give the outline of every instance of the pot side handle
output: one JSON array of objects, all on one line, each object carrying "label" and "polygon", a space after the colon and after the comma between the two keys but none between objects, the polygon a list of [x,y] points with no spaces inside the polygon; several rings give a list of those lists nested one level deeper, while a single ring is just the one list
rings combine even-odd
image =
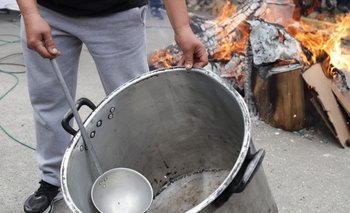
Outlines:
[{"label": "pot side handle", "polygon": [[259,149],[256,153],[252,154],[251,153],[251,149],[249,148],[247,155],[240,169],[235,177],[228,187],[225,190],[213,203],[216,206],[220,206],[224,204],[231,196],[234,193],[239,193],[243,192],[246,187],[250,182],[259,168],[264,158],[265,154],[265,150],[261,149]]},{"label": "pot side handle", "polygon": [[254,176],[257,171],[260,167],[265,155],[265,150],[261,149],[260,149],[254,154],[250,154],[250,148],[249,151],[243,164],[240,170],[236,176],[233,181],[234,185],[234,188],[233,193],[238,193],[243,192],[246,187]]},{"label": "pot side handle", "polygon": [[[70,124],[71,119],[74,117],[72,110],[71,109],[67,111],[63,118],[61,122],[62,127],[70,134],[74,136],[78,131],[72,128]],[[88,106],[91,110],[95,110],[97,108],[95,104],[93,102],[86,98],[81,98],[76,101],[75,106],[79,111],[82,106]]]}]

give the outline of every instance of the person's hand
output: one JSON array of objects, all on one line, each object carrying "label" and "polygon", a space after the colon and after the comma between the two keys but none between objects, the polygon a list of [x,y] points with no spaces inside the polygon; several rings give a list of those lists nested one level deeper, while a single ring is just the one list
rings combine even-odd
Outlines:
[{"label": "person's hand", "polygon": [[25,16],[24,19],[26,34],[27,43],[27,47],[34,50],[40,54],[43,58],[47,58],[52,59],[56,57],[60,54],[59,50],[56,47],[52,38],[51,31],[51,29],[47,22],[38,14],[31,14]]},{"label": "person's hand", "polygon": [[185,66],[187,70],[193,67],[194,67],[198,68],[203,67],[208,64],[208,55],[206,51],[205,47],[202,42],[198,39],[192,31],[190,27],[188,27],[175,34],[175,40],[183,52],[183,55],[181,60],[179,61],[178,66]]}]

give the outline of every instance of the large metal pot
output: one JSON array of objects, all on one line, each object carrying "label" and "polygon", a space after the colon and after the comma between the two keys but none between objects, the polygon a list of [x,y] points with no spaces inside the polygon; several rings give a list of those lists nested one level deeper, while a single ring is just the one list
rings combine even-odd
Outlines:
[{"label": "large metal pot", "polygon": [[[148,212],[160,213],[191,212],[216,212],[220,213],[245,212],[253,213],[278,212],[275,202],[269,188],[263,169],[260,165],[264,156],[264,150],[256,151],[251,140],[251,127],[249,114],[244,101],[238,93],[215,74],[201,69],[186,70],[181,68],[152,71],[129,82],[117,89],[96,107],[86,99],[80,99],[77,104],[78,109],[85,104],[94,109],[84,124],[90,136],[100,163],[104,170],[119,167],[131,168],[143,174],[151,183],[155,196],[154,200]],[[72,115],[68,113],[63,122],[65,129],[75,135],[64,156],[61,171],[61,182],[65,200],[72,211],[86,213],[97,212],[91,201],[90,190],[98,174],[80,135],[68,125]]]}]

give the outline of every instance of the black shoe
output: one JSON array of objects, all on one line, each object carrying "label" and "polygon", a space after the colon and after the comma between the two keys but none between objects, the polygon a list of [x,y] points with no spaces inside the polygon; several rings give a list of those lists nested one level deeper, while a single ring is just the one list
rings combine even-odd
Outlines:
[{"label": "black shoe", "polygon": [[59,187],[50,184],[42,180],[39,182],[40,186],[38,190],[28,197],[24,204],[24,212],[27,213],[48,213],[52,211],[54,202],[59,200],[62,199],[62,194]]}]

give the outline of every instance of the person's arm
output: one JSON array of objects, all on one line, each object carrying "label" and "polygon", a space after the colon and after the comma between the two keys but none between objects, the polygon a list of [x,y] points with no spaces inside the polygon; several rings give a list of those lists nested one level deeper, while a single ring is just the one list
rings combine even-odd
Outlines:
[{"label": "person's arm", "polygon": [[185,0],[164,0],[164,4],[166,8],[169,19],[174,31],[175,35],[175,40],[183,52],[183,58],[178,65],[188,68],[195,67],[204,67],[208,62],[208,56],[205,48],[203,44],[195,35],[190,27],[189,22],[189,18],[186,4]]},{"label": "person's arm", "polygon": [[39,53],[42,57],[47,58],[54,58],[60,54],[55,45],[51,35],[51,29],[47,22],[40,16],[37,6],[36,0],[17,0],[17,3],[20,9],[23,19],[25,27],[27,44],[27,47],[34,50]]}]

